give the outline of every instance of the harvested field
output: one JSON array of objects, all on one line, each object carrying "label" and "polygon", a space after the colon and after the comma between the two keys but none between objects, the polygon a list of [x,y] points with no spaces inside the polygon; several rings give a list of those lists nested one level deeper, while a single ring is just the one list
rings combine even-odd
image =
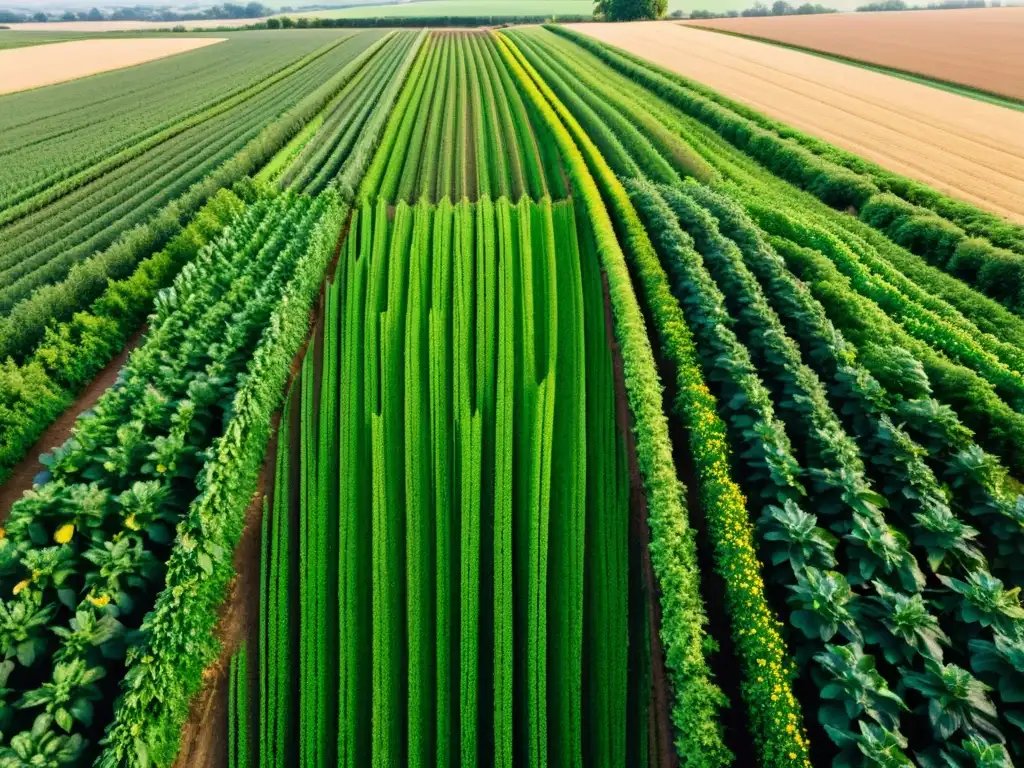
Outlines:
[{"label": "harvested field", "polygon": [[166,57],[221,42],[222,38],[151,38],[118,40],[107,39],[95,40],[79,40],[0,51],[0,95],[57,83]]},{"label": "harvested field", "polygon": [[644,57],[800,129],[842,147],[895,172],[914,178],[957,197],[1019,221],[1024,221],[1024,114],[896,78],[764,43],[723,35],[714,35],[680,25],[642,22],[616,25],[571,25],[575,30]]},{"label": "harvested field", "polygon": [[1024,7],[831,15],[721,19],[687,22],[691,26],[711,28],[797,46],[962,85],[1017,99],[1024,99],[1024,45]]}]

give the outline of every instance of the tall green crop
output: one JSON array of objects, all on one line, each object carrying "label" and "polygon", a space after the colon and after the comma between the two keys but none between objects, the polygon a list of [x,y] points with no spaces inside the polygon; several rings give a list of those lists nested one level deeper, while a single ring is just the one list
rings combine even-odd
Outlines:
[{"label": "tall green crop", "polygon": [[583,648],[585,512],[587,467],[585,334],[580,262],[573,208],[570,203],[557,203],[552,210],[558,313],[557,334],[558,340],[555,364],[557,386],[550,473],[557,479],[553,484],[550,520],[550,578],[548,586],[548,604],[557,607],[549,617],[550,661],[548,697],[551,702],[551,721],[557,725],[557,738],[551,739],[558,758],[553,761],[562,766],[582,766],[581,684]]},{"label": "tall green crop", "polygon": [[459,592],[451,559],[457,551],[455,536],[457,520],[455,516],[453,418],[454,404],[452,374],[452,319],[453,285],[452,278],[453,208],[445,197],[436,208],[433,230],[431,269],[431,293],[428,324],[429,394],[435,521],[435,567],[436,603],[434,637],[436,657],[436,761],[438,765],[450,765],[452,758],[453,723],[458,721],[453,715],[452,686],[452,664],[458,660],[458,636],[451,629],[455,613],[452,604]]},{"label": "tall green crop", "polygon": [[249,733],[248,726],[249,712],[247,651],[244,644],[231,659],[229,666],[228,699],[228,719],[229,723],[228,744],[228,768],[249,768]]},{"label": "tall green crop", "polygon": [[512,228],[511,207],[507,199],[501,198],[496,204],[497,263],[493,265],[497,275],[497,351],[495,431],[494,436],[493,556],[494,648],[494,733],[496,766],[511,766],[513,757],[513,627],[514,613],[512,520],[514,507],[513,490],[514,395],[516,380],[515,360],[514,265],[518,256],[516,234]]},{"label": "tall green crop", "polygon": [[434,762],[436,756],[433,737],[435,696],[434,551],[434,521],[429,400],[429,379],[422,374],[429,369],[427,344],[428,314],[430,299],[430,240],[433,218],[430,208],[424,203],[415,207],[415,219],[409,256],[408,309],[405,320],[404,407],[406,550],[406,608],[408,639],[408,765],[421,766]]}]

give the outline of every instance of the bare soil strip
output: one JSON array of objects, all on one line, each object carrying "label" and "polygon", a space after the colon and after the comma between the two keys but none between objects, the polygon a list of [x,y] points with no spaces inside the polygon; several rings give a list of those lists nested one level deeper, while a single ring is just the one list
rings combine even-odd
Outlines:
[{"label": "bare soil strip", "polygon": [[224,38],[168,38],[89,39],[18,48],[0,51],[0,95],[62,82],[107,71],[135,65],[221,42]]},{"label": "bare soil strip", "polygon": [[913,73],[1018,99],[1024,98],[1024,7],[978,9],[724,19],[693,21],[686,24],[761,38]]},{"label": "bare soil strip", "polygon": [[594,24],[572,25],[575,30],[622,48],[712,88],[759,111],[870,160],[890,170],[923,182],[951,195],[1020,222],[1024,222],[1024,114],[887,75],[768,44],[732,36],[711,34],[681,25],[641,22],[629,24]]}]

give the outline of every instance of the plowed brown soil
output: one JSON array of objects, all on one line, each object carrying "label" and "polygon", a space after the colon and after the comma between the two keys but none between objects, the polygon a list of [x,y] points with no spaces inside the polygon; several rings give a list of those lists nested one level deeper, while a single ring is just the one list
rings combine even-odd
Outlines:
[{"label": "plowed brown soil", "polygon": [[999,8],[747,18],[705,20],[688,22],[691,26],[707,27],[776,41],[918,74],[1024,100],[1024,7]]},{"label": "plowed brown soil", "polygon": [[134,65],[176,54],[220,42],[224,38],[175,38],[90,39],[48,44],[0,51],[0,95],[57,83],[102,72]]},{"label": "plowed brown soil", "polygon": [[765,43],[659,22],[572,25],[575,30],[625,49],[705,85],[777,119],[859,155],[900,174],[920,180],[951,195],[1024,223],[1024,113],[996,106],[897,78]]}]

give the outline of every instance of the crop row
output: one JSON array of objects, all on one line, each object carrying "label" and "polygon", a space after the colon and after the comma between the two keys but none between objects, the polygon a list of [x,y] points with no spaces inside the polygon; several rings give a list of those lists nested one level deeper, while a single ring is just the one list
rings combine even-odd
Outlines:
[{"label": "crop row", "polygon": [[0,172],[0,221],[6,222],[10,207],[103,161],[121,157],[121,153],[234,98],[307,58],[345,39],[336,33],[319,33],[309,36],[284,36],[258,32],[254,34],[231,35],[228,40],[189,53],[54,86],[3,96],[0,118],[0,156],[5,160]]},{"label": "crop row", "polygon": [[[0,612],[5,618],[1,639],[7,664],[3,714],[11,750],[43,755],[61,745],[62,764],[75,764],[99,752],[96,734],[112,722],[125,722],[147,674],[141,665],[153,664],[151,645],[168,639],[152,627],[160,619],[160,589],[180,572],[182,556],[208,574],[227,555],[222,543],[191,542],[179,524],[189,520],[194,505],[213,493],[205,451],[233,437],[234,423],[250,416],[241,397],[249,385],[242,373],[255,374],[261,351],[273,338],[274,320],[297,284],[317,284],[340,228],[340,205],[333,195],[316,200],[286,196],[254,203],[178,274],[173,287],[160,293],[144,344],[130,356],[117,385],[106,392],[92,410],[78,419],[72,437],[43,462],[48,466],[35,487],[12,507],[3,538]],[[116,727],[100,764],[121,764],[126,747],[137,762],[150,750],[157,755],[171,736],[176,750],[175,712],[160,718],[148,702],[145,736],[128,721],[131,736],[122,740]],[[195,620],[199,606],[189,606]],[[250,365],[250,348],[258,351]]]},{"label": "crop row", "polygon": [[[0,477],[6,476],[38,437],[71,401],[75,393],[103,368],[141,324],[157,291],[165,286],[219,228],[210,218],[225,209],[215,196],[183,232],[178,222],[192,206],[213,195],[219,188],[233,184],[247,200],[257,194],[253,185],[243,180],[244,175],[271,161],[275,152],[286,152],[288,139],[298,133],[365,62],[357,59],[263,132],[216,173],[194,186],[184,198],[172,203],[155,218],[106,251],[72,269],[67,281],[42,288],[7,317],[0,320],[0,354],[16,357],[4,363],[0,392],[4,405],[0,417],[4,439],[0,447]],[[381,100],[340,163],[338,184],[344,198],[351,199],[353,188],[369,163],[388,114],[388,102]],[[376,44],[382,54],[391,44],[386,39]],[[375,49],[366,50],[364,57],[375,56]],[[125,278],[107,282],[119,274]]]},{"label": "crop row", "polygon": [[[922,286],[895,267],[911,257],[861,223],[830,209],[759,167],[700,123],[672,90],[659,85],[638,59],[616,67],[614,55],[589,41],[576,49],[546,31],[508,33],[537,73],[562,97],[581,144],[593,137],[592,170],[649,179],[626,182],[649,236],[631,240],[632,265],[660,339],[662,355],[677,375],[696,357],[724,422],[717,443],[700,437],[699,404],[681,378],[676,402],[697,463],[716,450],[741,481],[761,543],[742,556],[767,575],[762,595],[787,620],[783,635],[797,662],[796,695],[827,698],[810,736],[833,740],[843,765],[916,751],[927,760],[1010,759],[1003,745],[1019,743],[1015,692],[1021,670],[1010,673],[1024,615],[1012,585],[1019,582],[1020,502],[999,461],[1017,470],[1020,363],[1013,317],[995,312],[984,333],[972,322],[993,306],[934,272],[916,271],[931,282]],[[746,696],[763,761],[779,765],[799,755],[759,712],[765,699]],[[716,528],[712,514],[729,496],[721,487],[713,496],[703,494],[711,542],[721,556],[741,529]],[[681,140],[714,171],[690,162],[673,168],[692,177],[684,182],[667,174],[651,152],[672,163]],[[733,634],[741,638],[758,611],[732,604]],[[727,589],[761,581],[724,570]],[[602,189],[610,208],[622,208],[614,181]],[[746,673],[747,694],[762,677],[756,668]],[[651,267],[652,242],[662,266]],[[770,701],[785,701],[785,684]],[[633,83],[602,62],[627,72]]]},{"label": "crop row", "polygon": [[[272,765],[296,751],[300,764],[522,764],[628,765],[626,734],[640,713],[627,714],[629,627],[625,442],[616,427],[614,384],[595,252],[579,247],[571,203],[489,201],[396,206],[392,221],[386,203],[364,204],[352,223],[334,281],[327,284],[323,343],[311,344],[285,413],[289,426],[279,440],[276,487],[262,556],[260,765]],[[298,698],[290,697],[288,659],[298,673]],[[369,482],[356,483],[340,468],[362,467]]]},{"label": "crop row", "polygon": [[537,122],[500,61],[493,39],[478,33],[443,33],[431,35],[410,75],[410,82],[392,116],[384,144],[392,149],[378,153],[362,191],[371,200],[377,196],[406,201],[475,198],[482,196],[538,199],[547,193],[557,200],[565,195],[561,166],[542,122]]},{"label": "crop row", "polygon": [[2,228],[0,255],[0,313],[6,314],[40,287],[62,281],[75,265],[112,245],[132,228],[146,223],[164,207],[188,192],[189,188],[220,170],[224,163],[235,157],[270,124],[320,88],[322,84],[373,42],[374,34],[343,43],[272,84],[258,90],[232,108],[203,121],[111,171]]}]

